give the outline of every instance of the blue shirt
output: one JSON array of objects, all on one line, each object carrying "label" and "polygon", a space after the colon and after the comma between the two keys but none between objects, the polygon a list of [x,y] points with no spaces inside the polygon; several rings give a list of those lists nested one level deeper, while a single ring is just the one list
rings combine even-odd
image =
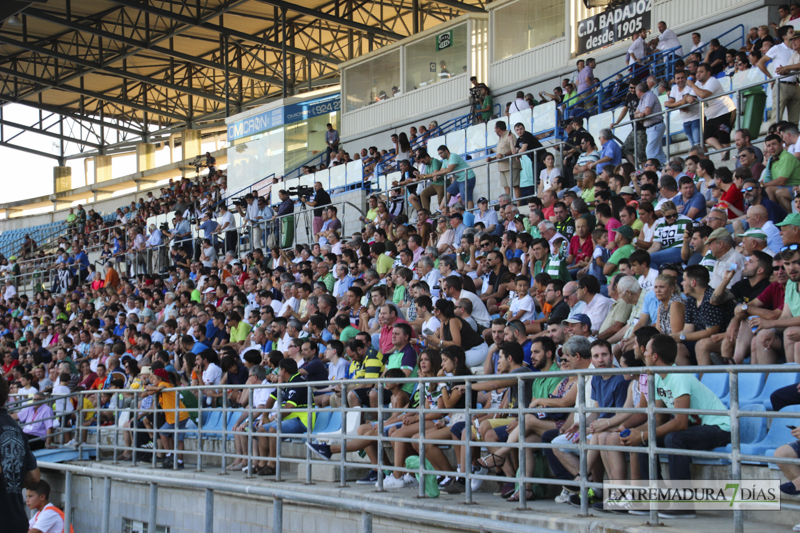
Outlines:
[{"label": "blue shirt", "polygon": [[86,254],[84,251],[79,252],[81,253],[76,254],[75,259],[76,262],[80,263],[81,267],[80,266],[81,270],[83,270],[87,269],[90,263]]},{"label": "blue shirt", "polygon": [[469,212],[465,212],[463,215],[463,222],[465,226],[469,227],[473,227],[474,225],[475,217],[473,213]]},{"label": "blue shirt", "polygon": [[338,285],[338,293],[333,295],[337,298],[342,298],[352,285],[354,278],[348,274],[345,278],[341,280],[337,279]]},{"label": "blue shirt", "polygon": [[468,227],[463,222],[455,228],[454,233],[455,233],[454,238],[454,243],[453,245],[457,248],[460,244],[461,238],[464,232]]},{"label": "blue shirt", "polygon": [[[191,230],[190,225],[188,221],[184,219],[184,220],[180,221],[175,228],[174,233],[176,236],[175,241],[179,241],[191,239]],[[178,235],[183,235],[185,234],[189,234],[184,237],[178,237]]]},{"label": "blue shirt", "polygon": [[191,352],[197,355],[206,350],[210,348],[209,347],[199,342],[195,342],[194,346],[192,348]]},{"label": "blue shirt", "polygon": [[219,225],[216,221],[210,220],[200,224],[199,229],[204,230],[204,238],[212,239],[212,235]]},{"label": "blue shirt", "polygon": [[645,297],[644,303],[642,309],[642,313],[646,313],[650,318],[650,323],[651,325],[656,323],[658,319],[658,312],[659,302],[655,295],[655,291],[648,291]]},{"label": "blue shirt", "polygon": [[768,219],[775,224],[782,222],[787,215],[786,211],[782,207],[766,197],[766,195],[762,194],[761,201],[761,205],[767,210],[768,214]]},{"label": "blue shirt", "polygon": [[505,253],[507,259],[509,260],[515,258],[522,257],[523,253],[523,251],[519,249],[507,249]]},{"label": "blue shirt", "polygon": [[[628,381],[623,376],[618,374],[605,379],[600,376],[594,376],[592,379],[592,400],[596,401],[599,407],[623,407],[627,398]],[[615,413],[602,413],[599,418],[609,418],[613,417]]]},{"label": "blue shirt", "polygon": [[533,369],[532,361],[531,360],[531,356],[532,340],[528,339],[522,346],[524,354],[523,362],[524,360],[524,365],[532,369]]},{"label": "blue shirt", "polygon": [[685,201],[682,194],[676,195],[677,201],[673,200],[676,206],[684,206],[682,214],[688,217],[688,212],[693,208],[698,208],[698,213],[692,217],[695,220],[706,216],[707,211],[705,198],[703,194],[696,190],[694,194],[688,201]]},{"label": "blue shirt", "polygon": [[621,163],[621,150],[618,144],[612,140],[608,140],[602,147],[600,154],[600,158],[610,157],[612,161],[598,164],[595,169],[598,175],[601,173],[603,168],[607,165],[615,167]]}]

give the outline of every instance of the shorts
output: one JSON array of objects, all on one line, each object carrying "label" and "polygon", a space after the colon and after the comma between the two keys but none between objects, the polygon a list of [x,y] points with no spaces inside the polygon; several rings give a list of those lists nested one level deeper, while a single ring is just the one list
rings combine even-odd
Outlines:
[{"label": "shorts", "polygon": [[[456,440],[462,440],[464,428],[466,423],[463,421],[459,422],[456,422],[450,429],[451,434],[455,437]],[[477,433],[476,429],[472,426],[471,439],[474,441],[478,440],[477,437]]]},{"label": "shorts", "polygon": [[792,449],[797,457],[800,457],[800,441],[796,441],[798,440],[788,443],[788,444]]},{"label": "shorts", "polygon": [[726,144],[730,143],[731,137],[731,125],[733,117],[732,112],[730,112],[715,118],[705,120],[703,136],[703,140],[706,140],[710,138],[715,138],[721,143]]},{"label": "shorts", "polygon": [[[389,429],[402,427],[403,423],[402,421],[399,421],[388,425],[384,424],[383,431],[384,435],[388,436]],[[375,429],[377,425],[377,421],[372,421],[371,424],[373,428],[374,429]]]},{"label": "shorts", "polygon": [[[296,417],[297,418],[285,419],[281,420],[281,432],[285,434],[303,434],[307,432],[307,428],[300,418]],[[279,421],[275,420],[263,426],[262,426],[266,432],[273,428],[277,429]]]},{"label": "shorts", "polygon": [[510,187],[509,182],[514,187],[518,187],[520,183],[520,176],[519,171],[507,170],[508,171],[498,170],[500,181],[501,186],[505,188]]},{"label": "shorts", "polygon": [[[173,436],[172,431],[174,429],[174,425],[169,423],[164,423],[159,429],[159,431],[168,431],[167,436]],[[189,419],[188,417],[183,420],[178,422],[178,428],[181,430],[185,429],[187,422]],[[177,437],[178,442],[181,442],[185,440],[186,432],[178,432]]]},{"label": "shorts", "polygon": [[[562,434],[553,439],[552,443],[553,445],[576,444],[566,438],[566,436]],[[565,453],[569,453],[578,456],[580,455],[580,450],[576,449],[564,449],[560,451],[562,451]],[[586,443],[590,445],[592,436],[591,434],[587,436]]]}]

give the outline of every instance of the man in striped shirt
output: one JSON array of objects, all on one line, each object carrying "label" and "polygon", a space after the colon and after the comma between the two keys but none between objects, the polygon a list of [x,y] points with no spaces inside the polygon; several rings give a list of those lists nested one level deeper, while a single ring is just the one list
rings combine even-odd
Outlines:
[{"label": "man in striped shirt", "polygon": [[651,255],[652,263],[652,268],[658,268],[661,264],[681,262],[681,251],[685,232],[688,224],[692,224],[692,220],[687,217],[678,214],[677,208],[673,202],[668,201],[661,206],[663,217],[657,222],[652,245],[648,251]]}]

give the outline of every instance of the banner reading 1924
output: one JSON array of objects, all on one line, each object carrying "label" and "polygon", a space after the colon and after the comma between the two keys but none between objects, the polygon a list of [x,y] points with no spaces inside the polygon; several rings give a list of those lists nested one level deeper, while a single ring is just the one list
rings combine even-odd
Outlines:
[{"label": "banner reading 1924", "polygon": [[650,29],[652,0],[634,0],[583,20],[579,21],[577,31],[577,55],[581,55],[597,49],[605,47],[628,38],[635,32]]}]

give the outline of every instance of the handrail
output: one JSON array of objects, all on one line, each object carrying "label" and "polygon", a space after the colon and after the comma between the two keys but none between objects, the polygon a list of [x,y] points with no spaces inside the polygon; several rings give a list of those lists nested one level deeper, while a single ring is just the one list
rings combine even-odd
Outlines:
[{"label": "handrail", "polygon": [[[391,408],[378,403],[378,407],[346,408],[346,387],[341,388],[342,405],[337,408],[317,408],[313,402],[314,387],[329,386],[332,381],[304,382],[310,401],[307,407],[286,409],[279,405],[275,411],[279,422],[276,432],[269,434],[280,440],[287,437],[313,438],[314,434],[282,432],[280,426],[281,417],[294,413],[341,413],[343,424],[351,412],[377,414],[379,427],[389,415],[403,413],[419,414],[422,420],[426,414],[461,415],[468,418],[466,426],[471,427],[472,417],[487,414],[517,415],[522,433],[525,415],[544,412],[577,414],[581,428],[580,435],[586,435],[585,415],[595,413],[648,414],[651,435],[655,427],[655,414],[720,415],[730,417],[732,452],[705,451],[657,446],[653,438],[647,447],[600,445],[582,440],[577,444],[560,444],[527,442],[505,443],[505,447],[517,450],[520,456],[520,473],[514,478],[519,483],[536,483],[548,485],[562,485],[564,480],[526,476],[523,466],[525,450],[556,449],[579,451],[582,475],[574,482],[581,487],[583,515],[588,511],[587,489],[604,487],[601,481],[588,482],[584,459],[589,451],[646,452],[655,467],[658,454],[731,460],[732,479],[739,479],[741,462],[748,461],[800,465],[800,459],[742,454],[739,432],[741,417],[774,419],[799,417],[798,413],[750,411],[740,409],[738,375],[744,373],[798,373],[797,365],[771,365],[664,366],[544,371],[539,373],[517,374],[420,377],[410,378],[372,378],[334,381],[346,385],[376,384],[379,389],[386,383],[422,386],[446,381],[452,384],[463,383],[469,398],[474,384],[502,378],[516,380],[520,398],[517,407],[504,409],[465,407],[461,409],[440,409],[422,404],[415,408]],[[648,398],[656,399],[655,374],[696,374],[728,374],[730,407],[721,410],[705,409],[656,407],[653,400],[645,407],[588,407],[584,395],[586,380],[594,376],[633,375],[648,375]],[[121,428],[118,423],[120,413],[127,411],[136,416],[141,389],[114,390],[113,394],[132,394],[135,402],[131,408],[102,408],[98,400],[94,408],[79,411],[78,424],[72,431],[85,431],[82,422],[84,413],[112,413],[116,425],[108,428],[114,431],[128,431],[132,433],[152,432],[154,442],[158,442],[158,434],[176,436],[181,433],[196,433],[199,439],[221,434],[224,442],[230,434],[247,437],[247,455],[228,454],[223,443],[221,470],[226,468],[226,457],[247,461],[251,476],[254,459],[276,461],[279,481],[281,463],[306,465],[306,479],[310,482],[312,465],[336,464],[313,459],[307,451],[305,458],[284,457],[279,446],[272,457],[250,456],[252,438],[267,437],[251,431],[228,431],[229,414],[235,413],[252,420],[257,411],[253,408],[251,392],[249,405],[242,409],[229,407],[226,400],[228,391],[250,391],[266,388],[298,387],[298,383],[272,383],[252,385],[200,385],[174,388],[178,393],[191,393],[211,389],[222,391],[222,408],[209,408],[200,400],[198,406],[169,409],[174,413],[197,412],[198,428],[151,429]],[[529,407],[526,392],[532,382],[538,379],[578,377],[576,406],[560,408]],[[378,431],[375,436],[359,435],[358,439],[377,442],[379,451],[378,464],[382,464],[380,457],[385,443],[398,442],[419,444],[420,451],[427,445],[478,444],[467,431],[463,441],[427,439],[423,434],[413,438],[389,437]],[[469,468],[457,474],[448,471],[426,470],[422,458],[418,470],[384,465],[379,471],[378,488],[382,487],[382,470],[406,472],[422,475],[447,475],[465,478],[466,488],[472,480],[509,481],[494,475],[473,474]],[[100,462],[102,451],[111,451],[116,461],[118,451],[142,451],[137,447],[120,446],[117,432],[112,443],[77,444],[79,455],[86,449],[94,449]],[[210,409],[223,414],[220,429],[202,427],[202,412]],[[199,472],[201,457],[220,456],[220,451],[203,451],[199,445],[196,451],[172,449],[173,452],[197,456]],[[342,479],[346,479],[346,468],[364,468],[364,463],[348,461],[343,455],[339,461]],[[741,532],[743,527],[742,512],[734,511],[734,531]],[[110,391],[91,390],[72,393],[73,397],[96,396]],[[334,437],[344,444],[354,437],[341,429]],[[471,489],[465,491],[466,503],[472,503]],[[657,474],[655,468],[650,468],[650,480],[655,481]],[[153,413],[166,412],[154,402]],[[525,509],[525,498],[520,494],[520,506]],[[650,515],[657,515],[657,510],[653,507]],[[136,465],[135,452],[132,465]]]}]

